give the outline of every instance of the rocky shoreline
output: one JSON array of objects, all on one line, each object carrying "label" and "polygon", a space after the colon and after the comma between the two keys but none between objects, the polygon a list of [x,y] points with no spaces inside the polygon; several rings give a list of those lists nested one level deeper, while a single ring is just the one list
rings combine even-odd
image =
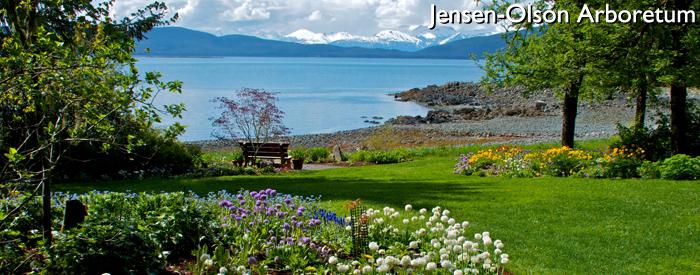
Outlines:
[{"label": "rocky shoreline", "polygon": [[[331,133],[292,136],[284,140],[296,147],[331,147],[337,145],[344,150],[371,149],[422,146],[456,146],[468,144],[509,143],[531,143],[547,141],[558,141],[561,129],[560,100],[552,91],[544,91],[525,96],[522,89],[513,88],[488,91],[477,84],[465,82],[453,82],[441,86],[433,85],[423,88],[417,88],[391,95],[398,101],[411,101],[431,109],[426,116],[400,116],[389,119],[382,125]],[[590,139],[610,137],[616,133],[616,123],[629,124],[634,118],[633,102],[623,97],[598,101],[584,101],[580,103],[576,127],[577,139]],[[218,141],[193,142],[206,150],[218,150],[237,146]],[[697,93],[693,93],[690,98],[697,101],[700,97]],[[650,110],[648,117],[651,122],[654,111]],[[663,94],[658,101],[665,102]]]}]

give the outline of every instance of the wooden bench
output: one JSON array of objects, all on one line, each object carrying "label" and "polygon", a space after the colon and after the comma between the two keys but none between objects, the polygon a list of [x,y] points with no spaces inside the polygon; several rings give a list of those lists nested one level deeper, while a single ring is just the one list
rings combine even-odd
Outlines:
[{"label": "wooden bench", "polygon": [[[244,164],[255,164],[255,159],[263,159],[272,160],[276,167],[287,167],[291,165],[291,157],[288,157],[289,143],[261,143],[239,142],[239,145],[242,150],[244,158]],[[274,161],[279,159],[279,164]]]}]

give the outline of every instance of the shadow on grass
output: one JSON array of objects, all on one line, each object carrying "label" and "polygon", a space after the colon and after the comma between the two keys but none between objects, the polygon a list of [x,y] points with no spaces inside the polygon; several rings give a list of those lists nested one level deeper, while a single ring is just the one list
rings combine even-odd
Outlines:
[{"label": "shadow on grass", "polygon": [[308,196],[312,195],[316,196],[320,195],[324,201],[348,200],[361,199],[366,202],[379,204],[400,206],[406,203],[412,203],[416,206],[433,206],[439,202],[447,200],[461,201],[482,200],[484,189],[492,187],[495,183],[487,181],[475,181],[467,183],[441,180],[403,180],[391,179],[383,180],[349,177],[332,177],[308,175],[297,175],[293,176],[241,176],[195,179],[151,179],[139,181],[124,181],[84,184],[65,184],[55,186],[57,191],[76,193],[83,193],[95,190],[104,191],[163,192],[192,191],[199,194],[224,190],[235,192],[241,189],[254,190],[273,188],[283,193]]}]

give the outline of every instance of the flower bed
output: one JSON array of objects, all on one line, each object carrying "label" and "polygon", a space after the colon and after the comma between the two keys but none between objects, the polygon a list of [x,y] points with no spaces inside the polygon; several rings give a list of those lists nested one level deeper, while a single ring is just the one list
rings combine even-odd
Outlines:
[{"label": "flower bed", "polygon": [[[59,194],[54,197],[54,220],[60,220],[63,202],[69,199],[79,199],[88,205],[88,217],[81,227],[60,232],[60,224],[56,224],[55,238],[50,255],[41,244],[41,231],[39,225],[40,207],[38,198],[30,200],[26,207],[0,235],[0,239],[6,247],[0,254],[0,273],[58,271],[72,273],[113,273],[174,271],[207,274],[334,273],[373,274],[438,271],[454,274],[478,273],[491,274],[502,272],[510,257],[503,252],[503,242],[492,238],[488,232],[470,232],[468,221],[459,222],[450,217],[450,211],[439,207],[415,210],[408,204],[400,211],[389,207],[365,210],[353,221],[346,217],[320,207],[319,198],[284,195],[270,189],[251,192],[243,191],[236,194],[220,192],[201,197],[191,193],[138,194],[112,193],[92,193],[79,196]],[[353,257],[353,226],[365,226],[364,243]],[[0,211],[3,215],[27,198],[21,195],[2,199]]]},{"label": "flower bed", "polygon": [[608,152],[604,153],[579,150],[566,147],[559,147],[542,150],[527,151],[517,147],[502,146],[496,149],[488,149],[461,156],[454,170],[456,174],[491,176],[534,177],[545,176],[566,177],[571,176],[597,178],[626,178],[639,177],[644,153],[642,149],[630,149],[625,147],[613,148]]}]

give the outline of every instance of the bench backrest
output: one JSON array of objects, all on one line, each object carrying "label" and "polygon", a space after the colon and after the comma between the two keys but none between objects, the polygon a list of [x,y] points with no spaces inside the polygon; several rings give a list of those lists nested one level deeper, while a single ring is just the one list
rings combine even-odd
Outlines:
[{"label": "bench backrest", "polygon": [[[251,157],[254,155],[261,157],[275,157],[286,158],[288,155],[289,143],[258,143],[242,142],[238,142],[243,152],[246,157]],[[257,149],[257,154],[255,153]]]}]

